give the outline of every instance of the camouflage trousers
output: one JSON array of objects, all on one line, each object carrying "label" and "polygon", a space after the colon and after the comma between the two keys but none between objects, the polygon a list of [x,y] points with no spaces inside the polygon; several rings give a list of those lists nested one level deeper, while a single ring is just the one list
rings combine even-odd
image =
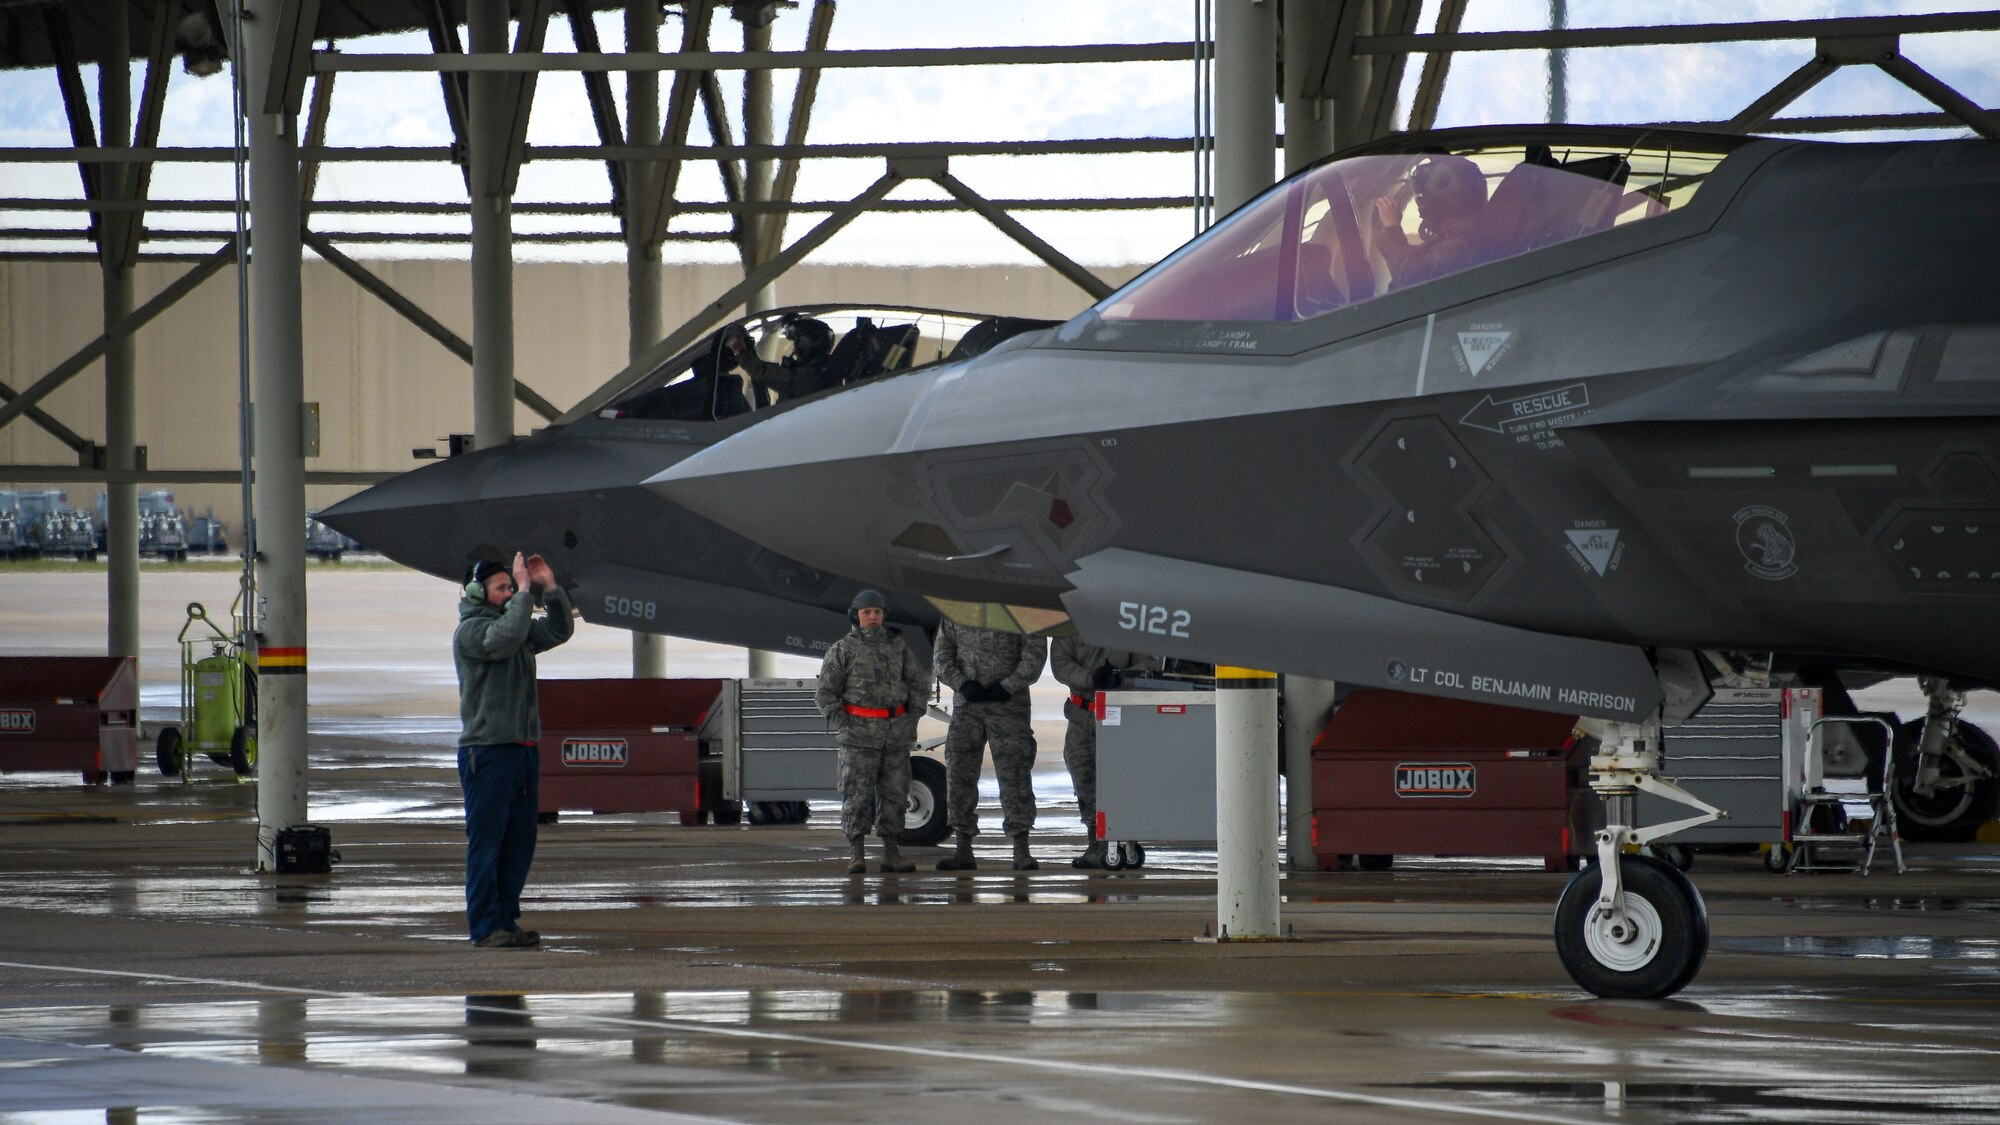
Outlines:
[{"label": "camouflage trousers", "polygon": [[1064,713],[1068,723],[1064,744],[1064,758],[1077,797],[1080,817],[1085,827],[1087,838],[1095,839],[1096,803],[1096,727],[1094,713],[1071,702],[1064,702]]},{"label": "camouflage trousers", "polygon": [[838,780],[842,801],[842,830],[847,839],[856,840],[869,834],[871,829],[884,841],[898,841],[903,833],[911,783],[911,752],[908,748],[891,750],[840,746],[838,752]]},{"label": "camouflage trousers", "polygon": [[960,704],[954,709],[946,742],[947,787],[946,804],[948,823],[955,832],[977,836],[978,781],[981,770],[981,750],[989,744],[1000,789],[1004,833],[1010,837],[1026,834],[1035,824],[1036,806],[1032,785],[1032,768],[1037,752],[1026,699],[1018,703],[992,704]]}]

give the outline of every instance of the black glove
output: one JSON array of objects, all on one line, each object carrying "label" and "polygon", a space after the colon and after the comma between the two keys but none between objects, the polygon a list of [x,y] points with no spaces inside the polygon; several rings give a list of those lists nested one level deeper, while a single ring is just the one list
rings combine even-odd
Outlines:
[{"label": "black glove", "polygon": [[981,685],[982,701],[993,703],[1005,703],[1011,699],[1012,693],[999,683]]},{"label": "black glove", "polygon": [[1095,670],[1092,677],[1092,686],[1099,690],[1111,689],[1117,685],[1119,677],[1119,670],[1107,665]]},{"label": "black glove", "polygon": [[958,686],[956,690],[960,701],[966,703],[986,702],[985,686],[976,681],[968,680]]}]

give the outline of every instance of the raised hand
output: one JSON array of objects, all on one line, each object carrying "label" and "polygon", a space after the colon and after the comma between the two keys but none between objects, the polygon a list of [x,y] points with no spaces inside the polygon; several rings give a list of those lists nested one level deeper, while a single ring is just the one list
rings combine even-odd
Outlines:
[{"label": "raised hand", "polygon": [[556,585],[552,569],[543,557],[537,554],[526,557],[526,568],[529,580],[532,585],[542,589],[548,589]]}]

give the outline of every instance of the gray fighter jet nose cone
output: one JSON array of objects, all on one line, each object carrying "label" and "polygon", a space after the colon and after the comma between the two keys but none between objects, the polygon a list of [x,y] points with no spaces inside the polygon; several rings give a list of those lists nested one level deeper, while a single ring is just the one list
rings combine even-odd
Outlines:
[{"label": "gray fighter jet nose cone", "polygon": [[891,463],[907,459],[940,373],[919,372],[842,392],[777,413],[649,478],[644,485],[663,497],[771,549],[864,581],[892,584],[880,542],[895,535],[900,524],[879,535],[896,512],[909,509],[907,475],[890,470]]}]

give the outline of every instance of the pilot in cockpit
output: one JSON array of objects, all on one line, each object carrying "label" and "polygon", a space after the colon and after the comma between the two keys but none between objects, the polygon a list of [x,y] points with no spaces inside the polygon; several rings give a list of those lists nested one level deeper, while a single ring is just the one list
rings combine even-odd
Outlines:
[{"label": "pilot in cockpit", "polygon": [[1467,269],[1479,262],[1478,227],[1487,199],[1484,177],[1477,165],[1465,157],[1438,153],[1426,158],[1412,170],[1409,180],[1420,216],[1419,242],[1411,243],[1401,225],[1402,205],[1393,197],[1377,198],[1374,203],[1377,223],[1374,244],[1389,269],[1392,289],[1401,289]]},{"label": "pilot in cockpit", "polygon": [[762,392],[774,392],[781,401],[801,398],[837,384],[828,362],[834,346],[834,332],[822,321],[808,316],[786,319],[780,331],[791,344],[791,353],[775,363],[759,357],[746,331],[739,329],[726,336],[725,345],[736,369],[744,373],[759,392],[758,400],[768,401]]}]

